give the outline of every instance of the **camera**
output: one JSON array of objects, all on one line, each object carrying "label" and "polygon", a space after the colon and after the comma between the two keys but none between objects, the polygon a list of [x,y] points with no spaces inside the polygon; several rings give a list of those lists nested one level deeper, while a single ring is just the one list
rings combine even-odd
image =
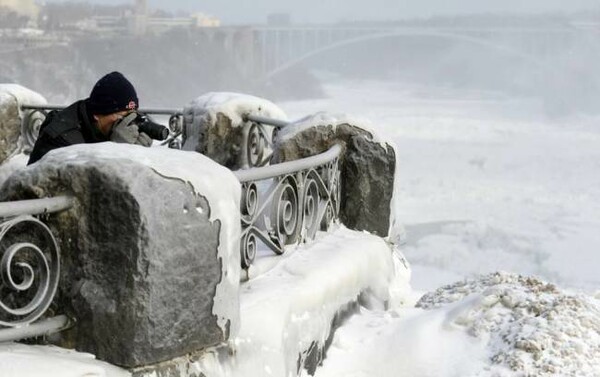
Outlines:
[{"label": "camera", "polygon": [[153,122],[147,115],[138,113],[138,115],[132,123],[136,124],[138,126],[138,130],[145,133],[152,139],[161,141],[167,139],[169,135],[169,129],[163,125]]}]

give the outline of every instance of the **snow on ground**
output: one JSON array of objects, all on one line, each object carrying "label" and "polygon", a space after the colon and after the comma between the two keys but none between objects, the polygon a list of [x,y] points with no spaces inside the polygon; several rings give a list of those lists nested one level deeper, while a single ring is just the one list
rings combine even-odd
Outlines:
[{"label": "snow on ground", "polygon": [[565,293],[555,286],[536,279],[505,273],[494,273],[443,287],[423,297],[416,306],[422,309],[399,309],[386,312],[365,310],[338,331],[324,364],[316,373],[316,377],[349,376],[413,376],[596,376],[600,374],[600,301],[586,295]]},{"label": "snow on ground", "polygon": [[[326,86],[331,98],[284,103],[282,107],[292,120],[321,111],[352,114],[369,119],[379,134],[394,141],[398,147],[400,170],[399,217],[405,225],[407,238],[401,249],[412,266],[412,286],[421,292],[429,291],[414,308],[406,287],[397,289],[392,308],[365,307],[338,329],[322,367],[317,370],[317,377],[348,376],[374,377],[391,376],[501,376],[554,375],[600,376],[599,303],[589,293],[598,295],[600,229],[600,129],[600,118],[576,116],[559,120],[546,119],[541,105],[536,100],[509,97],[496,93],[378,83],[362,81]],[[343,286],[355,287],[356,280],[339,277],[354,257],[328,258],[352,250],[337,241],[295,250],[277,262],[256,263],[269,268],[242,285],[242,325],[239,338],[233,343],[236,360],[219,364],[220,354],[209,355],[202,362],[209,375],[285,375],[285,371],[294,370],[293,359],[306,343],[306,336],[325,330],[332,308],[318,305],[319,299],[340,300],[351,296]],[[369,283],[375,260],[348,274]],[[531,278],[520,277],[512,273],[538,276],[556,286]],[[494,273],[502,269],[511,273]]]},{"label": "snow on ground", "polygon": [[588,295],[568,293],[551,284],[534,278],[505,273],[494,273],[442,287],[422,297],[416,306],[428,310],[441,308],[447,312],[447,321],[450,326],[458,328],[481,340],[485,344],[492,367],[478,375],[502,375],[507,369],[528,376],[554,375],[567,376],[591,376],[600,374],[600,301]]},{"label": "snow on ground", "polygon": [[[440,296],[452,303],[429,310],[401,307],[388,311],[363,310],[338,331],[324,364],[317,372],[317,377],[346,376],[490,376],[561,375],[600,376],[600,354],[598,341],[600,314],[597,301],[587,294],[597,294],[600,284],[599,266],[600,224],[600,117],[576,115],[558,120],[547,118],[542,105],[537,100],[511,97],[495,93],[361,81],[327,85],[330,98],[285,103],[281,106],[292,119],[323,110],[360,115],[369,118],[380,133],[392,139],[398,147],[400,178],[397,216],[404,223],[407,238],[401,249],[412,266],[412,285],[417,291],[426,292],[454,282],[501,270],[527,275],[535,275],[560,287],[535,290],[544,283],[511,275],[503,275],[494,283],[493,275],[477,279],[475,283],[456,283],[427,298]],[[462,286],[469,288],[457,296],[455,290]]]},{"label": "snow on ground", "polygon": [[0,343],[0,374],[4,377],[35,377],[39,376],[52,377],[120,377],[131,376],[128,372],[104,362],[96,360],[93,354],[82,353],[51,346],[35,346],[12,343]]},{"label": "snow on ground", "polygon": [[402,250],[413,267],[413,287],[423,292],[468,276],[500,270],[539,276],[562,287],[593,293],[600,288],[600,276],[597,272],[600,256],[597,252],[600,241],[600,167],[600,118],[576,116],[559,120],[547,119],[541,104],[532,99],[516,98],[496,93],[362,81],[327,85],[328,98],[280,104],[292,120],[323,110],[335,113],[347,113],[368,118],[381,135],[393,140],[398,147],[400,192],[397,217],[406,225],[407,241]]}]

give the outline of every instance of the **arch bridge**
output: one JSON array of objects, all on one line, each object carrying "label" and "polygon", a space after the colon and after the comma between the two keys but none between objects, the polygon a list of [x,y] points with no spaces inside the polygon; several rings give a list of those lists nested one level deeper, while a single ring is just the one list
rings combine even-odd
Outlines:
[{"label": "arch bridge", "polygon": [[247,76],[268,80],[293,67],[321,54],[348,46],[386,39],[401,38],[433,38],[469,44],[521,58],[539,66],[543,66],[545,59],[559,52],[567,52],[574,47],[583,43],[595,49],[600,48],[598,41],[600,29],[579,27],[575,25],[565,24],[554,26],[511,27],[437,27],[423,26],[401,27],[354,27],[330,25],[315,26],[224,28],[207,31],[207,33],[218,34],[223,38],[225,47],[240,64],[241,71]]}]

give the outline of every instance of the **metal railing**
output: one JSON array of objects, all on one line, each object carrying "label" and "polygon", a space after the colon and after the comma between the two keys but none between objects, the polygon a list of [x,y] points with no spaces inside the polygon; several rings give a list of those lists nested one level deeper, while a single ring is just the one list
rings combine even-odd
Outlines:
[{"label": "metal railing", "polygon": [[340,203],[340,172],[338,168],[338,160],[342,149],[339,145],[335,145],[327,151],[318,155],[298,160],[257,168],[235,171],[235,175],[242,184],[242,197],[241,204],[242,228],[240,250],[242,268],[249,268],[255,259],[258,246],[257,240],[261,241],[276,254],[283,254],[287,245],[306,241],[314,238],[318,230],[327,230],[334,220],[338,218]]},{"label": "metal railing", "polygon": [[[55,105],[51,104],[41,105],[23,104],[19,107],[24,112],[21,127],[21,134],[25,150],[32,150],[39,133],[41,125],[49,112],[56,110],[62,110],[67,107],[63,105]],[[182,133],[183,113],[182,109],[162,108],[141,108],[137,110],[141,113],[151,115],[160,115],[169,116],[168,125],[170,132],[169,137],[160,144],[162,145],[168,145],[173,148],[180,149],[180,144],[176,142]]]},{"label": "metal railing", "polygon": [[[273,141],[276,137],[278,130],[288,125],[290,122],[251,114],[245,114],[242,119],[246,122],[244,132],[244,139],[241,144],[245,149],[245,156],[247,164],[248,168],[262,167],[269,164],[274,150]],[[273,130],[268,130],[267,127],[273,127]]]},{"label": "metal railing", "polygon": [[[269,164],[273,149],[273,141],[278,129],[286,126],[288,122],[250,114],[246,114],[242,117],[245,122],[242,144],[245,149],[243,156],[245,160],[244,166],[250,167],[259,167]],[[29,153],[32,149],[39,134],[41,125],[50,111],[61,110],[67,107],[63,105],[46,104],[42,105],[23,104],[19,107],[24,112],[21,127],[21,132],[24,150]],[[180,137],[183,132],[183,110],[171,108],[139,108],[139,112],[144,114],[169,116],[168,125],[170,136],[159,144],[162,146],[168,146],[174,149],[181,149]],[[273,127],[274,131],[267,128]]]},{"label": "metal railing", "polygon": [[60,248],[50,229],[41,221],[33,216],[54,213],[69,209],[73,203],[73,199],[65,196],[51,198],[5,202],[0,202],[0,341],[8,341],[43,335],[61,330],[70,324],[68,318],[63,315],[37,321],[46,313],[52,302],[57,290],[60,273]]},{"label": "metal railing", "polygon": [[[279,130],[290,123],[285,121],[252,114],[244,114],[242,118],[245,122],[241,145],[245,148],[242,166],[250,168],[234,172],[242,184],[243,191],[242,204],[242,234],[241,242],[242,268],[248,268],[256,256],[257,240],[261,241],[277,254],[283,254],[285,245],[306,241],[314,237],[317,230],[327,228],[331,222],[338,218],[340,201],[340,188],[338,162],[341,147],[335,146],[323,154],[299,160],[269,166],[274,149],[273,142]],[[22,133],[27,144],[33,147],[41,124],[49,111],[65,109],[65,106],[53,105],[22,105],[21,109],[25,111]],[[169,115],[169,126],[172,135],[162,145],[178,148],[173,142],[182,132],[182,123],[183,111],[179,109],[141,108],[138,112],[154,115]]]}]

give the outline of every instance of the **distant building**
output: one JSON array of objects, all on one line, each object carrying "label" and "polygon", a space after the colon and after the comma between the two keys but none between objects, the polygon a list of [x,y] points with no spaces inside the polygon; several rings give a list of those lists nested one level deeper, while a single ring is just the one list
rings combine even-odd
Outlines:
[{"label": "distant building", "polygon": [[0,8],[5,8],[18,14],[22,16],[26,16],[32,19],[36,19],[40,11],[39,6],[35,4],[34,0],[0,0]]},{"label": "distant building", "polygon": [[[194,28],[219,27],[222,23],[218,18],[202,13],[195,13],[185,16],[175,17],[170,13],[159,10],[150,9],[147,0],[136,0],[118,5],[91,4],[85,0],[75,0],[67,2],[54,2],[39,6],[34,2],[40,0],[0,0],[0,28],[15,29],[36,26],[39,19],[39,27],[45,30],[56,30],[72,32],[94,33],[99,36],[109,36],[126,34],[140,36],[151,34],[160,34],[175,28]],[[29,20],[33,20],[34,24]]]},{"label": "distant building", "polygon": [[39,6],[35,4],[34,0],[0,0],[0,16],[4,15],[9,17],[11,13],[12,14],[20,18],[27,19],[27,26],[37,26],[37,21],[40,10]]},{"label": "distant building", "polygon": [[[159,34],[174,28],[194,28],[219,27],[221,22],[218,18],[201,13],[196,13],[192,14],[188,17],[161,17],[151,16],[147,14],[142,14],[139,8],[136,8],[136,13],[128,17],[129,32],[135,35],[154,34]],[[138,0],[138,3],[142,2]]]},{"label": "distant building", "polygon": [[219,27],[221,23],[221,22],[218,18],[201,13],[195,13],[191,15],[191,17],[195,22],[194,21],[196,27]]}]

